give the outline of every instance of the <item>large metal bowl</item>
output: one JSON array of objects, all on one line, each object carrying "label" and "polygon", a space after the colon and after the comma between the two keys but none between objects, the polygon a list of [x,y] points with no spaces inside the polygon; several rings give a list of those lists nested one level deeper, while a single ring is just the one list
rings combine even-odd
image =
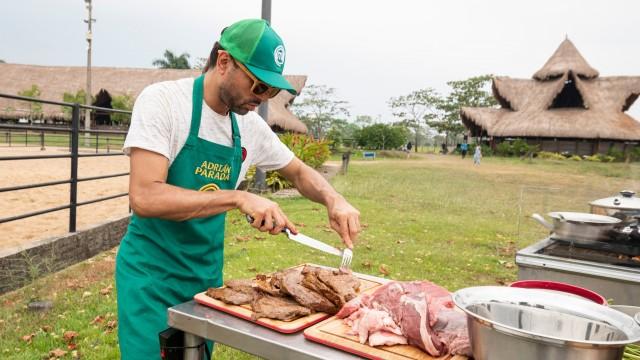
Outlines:
[{"label": "large metal bowl", "polygon": [[466,313],[473,354],[476,360],[537,360],[541,359],[592,360],[618,360],[622,358],[625,345],[640,341],[640,327],[633,318],[623,313],[581,298],[535,289],[489,286],[464,288],[454,293],[453,298],[456,305]]}]

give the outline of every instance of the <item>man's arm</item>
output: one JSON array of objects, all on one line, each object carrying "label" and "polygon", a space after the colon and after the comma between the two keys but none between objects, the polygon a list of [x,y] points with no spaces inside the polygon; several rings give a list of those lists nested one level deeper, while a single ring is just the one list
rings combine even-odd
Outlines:
[{"label": "man's arm", "polygon": [[[282,212],[277,203],[253,194],[244,191],[230,190],[224,190],[200,192],[171,185],[166,183],[169,164],[168,159],[157,153],[133,147],[130,154],[130,179],[129,192],[130,206],[138,216],[159,218],[178,221],[211,216],[236,208],[245,213],[255,218],[254,227],[262,231],[267,231],[277,235],[285,226],[296,232],[295,227]],[[264,219],[265,225],[261,225]]]},{"label": "man's arm", "polygon": [[352,206],[338,193],[333,188],[320,174],[297,158],[295,156],[292,161],[286,166],[278,171],[286,178],[294,184],[301,194],[311,200],[322,204],[327,207],[330,223],[332,227],[341,237],[347,247],[352,248],[360,230],[359,211]]}]

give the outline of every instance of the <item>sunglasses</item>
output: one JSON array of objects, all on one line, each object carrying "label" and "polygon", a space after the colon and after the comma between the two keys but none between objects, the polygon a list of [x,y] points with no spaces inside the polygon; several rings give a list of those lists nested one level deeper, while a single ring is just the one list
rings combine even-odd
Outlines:
[{"label": "sunglasses", "polygon": [[269,98],[273,98],[280,92],[281,88],[272,87],[266,84],[258,79],[241,63],[233,59],[234,63],[254,82],[250,90],[256,95],[262,96],[265,95]]}]

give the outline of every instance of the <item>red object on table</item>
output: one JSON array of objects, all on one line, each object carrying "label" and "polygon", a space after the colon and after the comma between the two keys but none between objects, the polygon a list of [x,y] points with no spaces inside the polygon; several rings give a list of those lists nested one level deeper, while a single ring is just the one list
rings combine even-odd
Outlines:
[{"label": "red object on table", "polygon": [[573,285],[561,282],[542,280],[523,280],[514,282],[509,286],[513,287],[535,289],[542,289],[551,290],[568,293],[582,297],[602,305],[608,305],[606,299],[601,295],[591,290]]}]

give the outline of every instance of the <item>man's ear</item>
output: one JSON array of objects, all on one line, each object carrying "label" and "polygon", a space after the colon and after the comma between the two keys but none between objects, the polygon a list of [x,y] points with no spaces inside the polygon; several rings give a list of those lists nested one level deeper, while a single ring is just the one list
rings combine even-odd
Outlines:
[{"label": "man's ear", "polygon": [[219,51],[216,63],[216,67],[221,74],[227,73],[232,66],[233,68],[233,61],[231,57],[227,52],[223,50],[219,50]]}]

